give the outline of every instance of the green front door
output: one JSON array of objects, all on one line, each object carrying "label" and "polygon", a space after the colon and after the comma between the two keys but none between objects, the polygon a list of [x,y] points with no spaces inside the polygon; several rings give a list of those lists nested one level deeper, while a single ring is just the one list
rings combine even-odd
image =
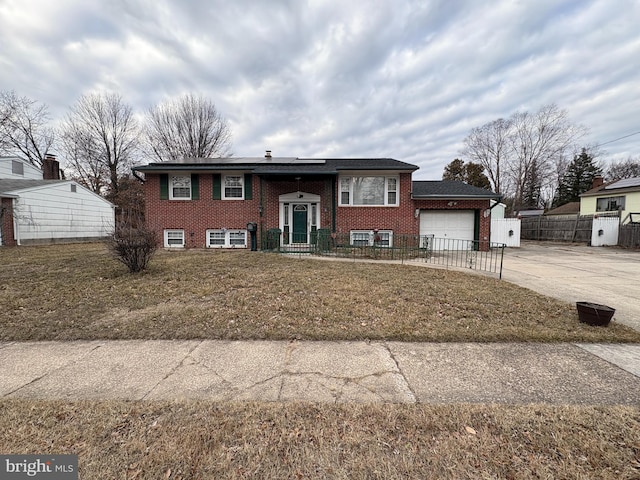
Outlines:
[{"label": "green front door", "polygon": [[308,243],[308,205],[304,204],[295,204],[293,207],[293,219],[292,217],[293,228],[292,243],[300,243],[304,244]]}]

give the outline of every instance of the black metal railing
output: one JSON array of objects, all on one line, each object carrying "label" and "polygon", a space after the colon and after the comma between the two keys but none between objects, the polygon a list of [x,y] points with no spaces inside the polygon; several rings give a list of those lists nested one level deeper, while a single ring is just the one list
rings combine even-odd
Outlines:
[{"label": "black metal railing", "polygon": [[385,234],[355,235],[348,233],[332,233],[327,229],[320,229],[308,234],[284,233],[277,229],[270,229],[263,235],[262,250],[267,251],[292,254],[329,256],[342,258],[363,259],[404,261],[421,261],[446,267],[464,268],[498,274],[501,279],[505,244],[500,243],[483,242],[443,238],[436,238],[432,235]]}]

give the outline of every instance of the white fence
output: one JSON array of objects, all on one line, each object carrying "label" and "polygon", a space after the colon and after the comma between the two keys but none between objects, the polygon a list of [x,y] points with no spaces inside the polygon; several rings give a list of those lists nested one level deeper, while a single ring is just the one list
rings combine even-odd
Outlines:
[{"label": "white fence", "polygon": [[491,219],[491,237],[490,239],[491,243],[502,243],[509,247],[520,247],[521,223],[520,219],[514,218],[506,218],[504,219]]},{"label": "white fence", "polygon": [[593,220],[591,240],[591,246],[614,246],[618,244],[619,226],[619,217],[594,217]]}]

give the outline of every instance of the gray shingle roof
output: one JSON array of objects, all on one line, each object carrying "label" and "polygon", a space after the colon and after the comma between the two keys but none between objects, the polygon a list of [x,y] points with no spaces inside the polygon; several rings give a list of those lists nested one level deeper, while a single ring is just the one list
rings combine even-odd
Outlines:
[{"label": "gray shingle roof", "polygon": [[463,182],[441,180],[443,181],[413,181],[412,186],[412,194],[413,198],[470,198],[497,199],[501,198],[501,195],[485,189],[469,185]]},{"label": "gray shingle roof", "polygon": [[0,179],[0,194],[7,194],[8,192],[12,192],[26,189],[36,187],[58,183],[65,182],[69,180],[48,180],[26,179]]},{"label": "gray shingle roof", "polygon": [[580,197],[596,196],[622,193],[631,193],[640,191],[640,177],[634,177],[610,182],[589,190],[581,194]]},{"label": "gray shingle roof", "polygon": [[336,174],[342,170],[381,170],[414,171],[419,168],[415,165],[389,158],[369,158],[351,159],[345,158],[321,159],[281,157],[275,157],[268,159],[261,157],[232,157],[230,158],[195,159],[188,159],[182,162],[168,162],[150,163],[144,166],[135,167],[134,171],[147,172],[180,171],[250,170],[257,174]]}]

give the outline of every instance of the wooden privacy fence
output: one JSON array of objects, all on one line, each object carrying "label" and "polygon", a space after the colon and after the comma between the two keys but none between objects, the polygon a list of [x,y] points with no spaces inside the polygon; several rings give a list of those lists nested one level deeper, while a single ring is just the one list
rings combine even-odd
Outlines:
[{"label": "wooden privacy fence", "polygon": [[630,248],[640,248],[640,224],[636,223],[619,226],[620,227],[618,239],[618,245],[623,247]]},{"label": "wooden privacy fence", "polygon": [[593,219],[593,215],[581,216],[578,215],[573,217],[561,216],[563,217],[543,216],[521,218],[521,238],[529,240],[564,241],[571,242],[582,242],[587,243],[591,241]]}]

